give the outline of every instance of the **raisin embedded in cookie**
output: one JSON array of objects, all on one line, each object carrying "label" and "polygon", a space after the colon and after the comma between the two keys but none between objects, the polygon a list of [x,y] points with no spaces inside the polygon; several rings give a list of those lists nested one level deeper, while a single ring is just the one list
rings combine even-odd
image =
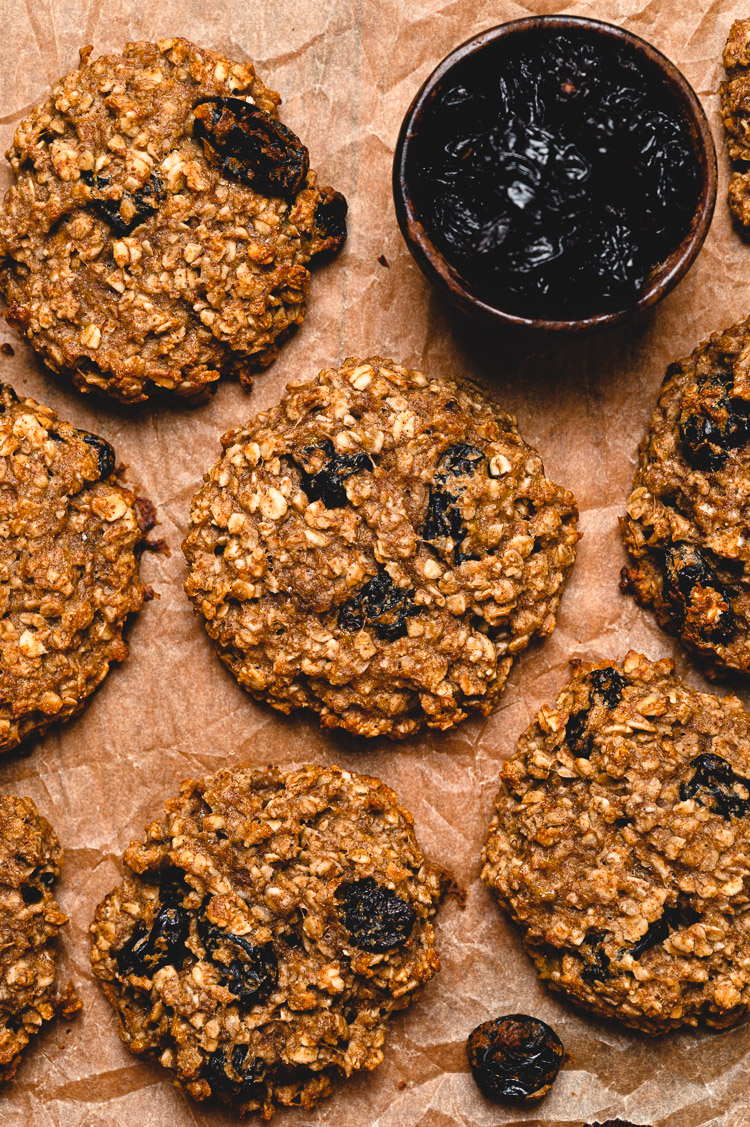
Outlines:
[{"label": "raisin embedded in cookie", "polygon": [[515,655],[534,638],[550,635],[566,576],[575,558],[577,512],[572,494],[546,478],[540,456],[522,440],[514,421],[472,384],[428,377],[379,358],[349,360],[306,383],[290,385],[280,404],[223,437],[224,454],[193,501],[185,550],[189,571],[186,588],[226,664],[245,688],[283,712],[302,705],[317,710],[323,724],[363,735],[406,736],[424,725],[447,729],[476,709],[487,715],[496,704]]},{"label": "raisin embedded in cookie", "polygon": [[0,1080],[7,1080],[15,1074],[23,1051],[29,1041],[56,1012],[69,1016],[81,1007],[70,985],[60,996],[56,988],[56,952],[52,943],[67,918],[59,909],[51,889],[60,872],[62,853],[57,837],[48,822],[40,816],[32,799],[1,795],[0,805]]},{"label": "raisin embedded in cookie", "polygon": [[484,857],[483,877],[523,932],[525,946],[543,980],[586,1008],[654,1035],[684,1025],[733,1026],[750,1010],[750,945],[746,889],[750,880],[750,716],[734,695],[719,699],[675,680],[671,661],[652,662],[632,651],[620,665],[580,665],[554,706],[544,706],[520,740],[516,755],[504,765]]},{"label": "raisin embedded in cookie", "polygon": [[124,855],[132,874],[99,905],[92,928],[92,967],[118,1016],[122,1040],[134,1052],[155,1056],[196,1100],[214,1096],[242,1112],[261,1111],[268,1118],[276,1106],[299,1105],[308,1109],[331,1090],[332,1080],[380,1065],[389,1014],[407,1007],[415,993],[438,969],[432,922],[443,889],[443,875],[426,860],[416,840],[410,815],[398,805],[397,796],[378,780],[330,767],[309,766],[296,769],[238,767],[182,786],[180,796],[167,803],[165,815],[148,827],[143,843],[133,843]]},{"label": "raisin embedded in cookie", "polygon": [[648,432],[639,449],[639,463],[621,530],[632,562],[623,571],[623,589],[630,591],[642,605],[653,607],[660,625],[678,636],[687,647],[709,659],[712,665],[746,671],[750,668],[750,522],[747,502],[750,444],[750,321],[744,320],[700,345],[691,356],[670,366]]},{"label": "raisin embedded in cookie", "polygon": [[237,63],[180,39],[126,44],[123,54],[91,59],[91,47],[82,50],[80,67],[59,81],[48,98],[19,124],[8,156],[16,179],[0,212],[0,288],[9,303],[8,317],[54,371],[69,372],[81,391],[96,388],[126,402],[143,401],[158,390],[184,396],[204,395],[223,373],[233,372],[249,385],[251,368],[274,360],[279,342],[304,318],[310,282],[309,261],[321,252],[337,250],[346,236],[344,196],[328,187],[319,188],[304,145],[278,118],[279,96],[261,82],[250,63]]},{"label": "raisin embedded in cookie", "polygon": [[19,400],[9,385],[0,385],[0,726],[0,753],[11,749],[30,734],[43,732],[53,721],[66,720],[80,711],[88,697],[105,677],[112,662],[121,661],[129,651],[121,635],[127,617],[142,606],[145,588],[140,579],[137,549],[143,538],[134,494],[115,478],[115,453],[107,441],[60,420],[53,410],[30,399]]}]

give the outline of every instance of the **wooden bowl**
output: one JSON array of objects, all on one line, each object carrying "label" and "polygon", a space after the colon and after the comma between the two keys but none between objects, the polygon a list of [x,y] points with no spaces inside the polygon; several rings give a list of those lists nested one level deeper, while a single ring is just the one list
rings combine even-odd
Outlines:
[{"label": "wooden bowl", "polygon": [[[708,121],[695,92],[680,71],[658,50],[639,37],[616,26],[595,20],[571,16],[540,16],[509,22],[481,33],[459,46],[438,65],[417,93],[402,123],[395,151],[393,170],[393,190],[398,222],[410,251],[426,277],[457,307],[468,314],[503,325],[513,325],[532,330],[563,332],[581,332],[612,326],[657,303],[679,283],[695,259],[708,232],[715,205],[717,189],[716,153]],[[667,258],[654,266],[637,302],[628,307],[578,319],[561,320],[527,317],[503,309],[482,297],[445,258],[432,240],[422,220],[413,189],[413,145],[433,98],[455,69],[488,50],[492,51],[501,42],[523,47],[527,38],[541,32],[586,32],[594,42],[608,41],[616,46],[627,48],[670,94],[690,133],[699,170],[701,186],[698,203],[687,233]]]}]

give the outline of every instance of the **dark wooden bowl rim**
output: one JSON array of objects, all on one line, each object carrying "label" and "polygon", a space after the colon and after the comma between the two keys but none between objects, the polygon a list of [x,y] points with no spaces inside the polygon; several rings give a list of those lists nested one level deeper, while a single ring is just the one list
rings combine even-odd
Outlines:
[{"label": "dark wooden bowl rim", "polygon": [[[693,89],[677,67],[658,50],[637,35],[605,22],[576,16],[555,15],[518,19],[486,30],[457,47],[432,72],[415,97],[403,121],[395,149],[393,171],[393,190],[398,222],[411,253],[427,278],[439,287],[454,304],[467,313],[507,325],[514,325],[536,330],[579,332],[614,325],[659,301],[677,285],[693,263],[707,235],[715,206],[717,190],[717,168],[715,146],[705,113]],[[700,198],[688,232],[667,258],[654,267],[650,281],[636,304],[627,308],[576,320],[552,320],[526,317],[505,311],[482,300],[434,245],[419,217],[407,179],[410,143],[418,132],[427,105],[435,89],[452,69],[485,48],[511,36],[538,31],[566,31],[587,30],[628,46],[660,71],[689,125],[702,177]]]}]

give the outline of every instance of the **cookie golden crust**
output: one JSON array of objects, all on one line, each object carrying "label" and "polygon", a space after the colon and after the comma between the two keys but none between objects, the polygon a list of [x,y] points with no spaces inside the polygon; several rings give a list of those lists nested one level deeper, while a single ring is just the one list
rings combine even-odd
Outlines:
[{"label": "cookie golden crust", "polygon": [[56,988],[56,955],[52,942],[67,919],[60,911],[51,889],[60,872],[62,853],[57,837],[48,822],[40,816],[32,800],[3,794],[0,798],[0,1080],[10,1079],[17,1070],[22,1052],[30,1040],[56,1012],[71,1014],[81,1006],[70,988],[59,998]]},{"label": "cookie golden crust", "polygon": [[126,618],[142,606],[145,588],[139,577],[137,547],[142,538],[134,494],[115,479],[115,453],[106,441],[60,420],[54,411],[29,399],[19,400],[9,385],[0,385],[0,732],[0,752],[8,751],[30,734],[43,732],[52,722],[71,718],[105,677],[112,662],[121,661],[129,651],[121,636]]},{"label": "cookie golden crust", "polygon": [[540,457],[521,438],[514,421],[471,384],[429,377],[377,357],[364,361],[354,358],[304,384],[291,384],[279,405],[223,437],[225,452],[194,499],[184,548],[189,570],[186,588],[227,666],[248,691],[286,713],[299,705],[317,710],[323,724],[367,736],[405,737],[423,726],[448,729],[475,709],[487,715],[496,704],[514,657],[536,636],[549,636],[578,538],[574,497],[546,477]]},{"label": "cookie golden crust", "polygon": [[156,1056],[196,1100],[213,1096],[244,1112],[259,1111],[267,1119],[277,1106],[298,1105],[308,1109],[330,1092],[332,1081],[381,1064],[389,1014],[404,1008],[438,969],[432,922],[442,891],[443,875],[425,859],[414,834],[411,815],[398,805],[397,796],[379,781],[332,767],[305,766],[299,769],[237,768],[182,786],[180,796],[167,803],[165,816],[149,826],[143,843],[133,842],[123,858],[133,873],[100,904],[92,926],[92,967],[118,1016],[122,1040],[134,1052]]},{"label": "cookie golden crust", "polygon": [[337,249],[345,237],[345,200],[331,188],[318,188],[303,145],[278,120],[279,96],[260,81],[250,63],[236,63],[181,39],[126,44],[123,54],[91,59],[91,47],[82,50],[80,68],[65,76],[18,127],[8,157],[16,179],[0,212],[0,287],[9,305],[8,316],[54,371],[69,373],[80,390],[99,389],[124,402],[143,401],[158,390],[183,396],[202,396],[228,371],[250,385],[250,369],[274,360],[279,342],[304,319],[310,281],[307,264],[318,252]]},{"label": "cookie golden crust", "polygon": [[[750,18],[733,22],[723,55],[727,81],[720,88],[721,113],[729,155],[732,161],[750,161]],[[735,219],[743,226],[750,226],[750,173],[739,171],[733,171],[728,192],[729,207]]]},{"label": "cookie golden crust", "polygon": [[483,878],[524,933],[524,943],[542,979],[586,1008],[654,1035],[684,1025],[730,1026],[746,1016],[750,1004],[750,920],[746,888],[750,873],[750,717],[736,697],[717,698],[674,680],[671,661],[652,662],[631,651],[621,666],[580,665],[554,707],[544,706],[520,740],[516,755],[501,768],[502,783],[484,854]]},{"label": "cookie golden crust", "polygon": [[750,465],[750,320],[744,320],[704,342],[686,359],[670,366],[646,436],[639,449],[639,462],[621,531],[632,562],[623,571],[623,588],[630,591],[642,605],[653,607],[660,625],[680,637],[684,644],[710,660],[712,665],[747,671],[750,666],[750,521],[747,508],[747,483]]}]

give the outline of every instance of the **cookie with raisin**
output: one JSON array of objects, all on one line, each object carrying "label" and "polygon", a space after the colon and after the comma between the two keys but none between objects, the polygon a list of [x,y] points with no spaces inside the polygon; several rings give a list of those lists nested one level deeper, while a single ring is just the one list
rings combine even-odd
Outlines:
[{"label": "cookie with raisin", "polygon": [[750,453],[750,321],[744,320],[704,342],[687,358],[669,366],[649,428],[639,448],[638,466],[620,531],[631,560],[622,573],[622,588],[632,593],[641,605],[653,608],[660,626],[677,636],[690,650],[706,659],[709,667],[747,671],[750,666],[750,516],[746,501]]},{"label": "cookie with raisin", "polygon": [[0,385],[0,742],[0,754],[17,746],[22,740],[78,713],[114,663],[122,661],[129,652],[122,633],[128,617],[142,607],[146,589],[140,577],[139,554],[147,530],[153,523],[152,508],[117,478],[115,452],[106,440],[61,420],[53,410],[30,399],[19,399],[9,384]]},{"label": "cookie with raisin", "polygon": [[553,705],[543,707],[520,740],[516,754],[503,764],[495,811],[484,850],[482,876],[522,932],[523,942],[543,981],[590,1011],[652,1034],[702,1023],[723,1029],[745,1018],[750,1008],[750,937],[747,927],[747,885],[750,878],[750,717],[736,696],[719,697],[694,689],[674,678],[671,660],[652,661],[631,651],[620,664],[576,664],[572,678]]},{"label": "cookie with raisin", "polygon": [[60,911],[52,890],[59,875],[63,854],[58,840],[48,821],[40,815],[32,799],[0,794],[0,1080],[8,1080],[15,1074],[26,1046],[45,1024],[57,1014],[69,1017],[81,1007],[71,985],[62,991],[58,990],[55,939],[68,918]]},{"label": "cookie with raisin", "polygon": [[405,1008],[438,969],[432,922],[445,884],[443,874],[425,858],[414,833],[411,815],[400,806],[396,795],[378,780],[331,767],[307,766],[295,769],[239,767],[184,785],[165,811],[124,854],[129,874],[98,906],[92,928],[92,967],[117,1015],[122,1040],[135,1053],[157,1058],[194,1099],[214,1098],[231,1104],[241,1113],[256,1111],[268,1118],[277,1106],[313,1107],[340,1079],[381,1064],[390,1014]]},{"label": "cookie with raisin", "polygon": [[193,500],[184,549],[188,565],[187,591],[227,666],[250,693],[285,713],[300,706],[316,710],[324,726],[367,736],[405,737],[424,726],[448,729],[475,710],[486,715],[495,707],[515,656],[533,640],[550,635],[578,538],[573,494],[547,478],[540,456],[523,440],[514,421],[473,384],[431,376],[376,357],[367,360],[351,359],[308,382],[290,385],[280,403],[222,438],[224,453]]},{"label": "cookie with raisin", "polygon": [[321,253],[338,250],[346,235],[344,196],[319,185],[305,146],[278,117],[279,96],[259,79],[251,62],[237,62],[180,38],[126,44],[122,53],[93,58],[90,46],[82,50],[79,68],[65,75],[17,127],[8,156],[15,179],[0,210],[0,290],[8,301],[8,318],[54,371],[64,373],[83,391],[96,389],[131,404],[155,394],[204,398],[222,374],[232,373],[249,386],[253,368],[271,363],[282,340],[304,320],[310,285],[309,262]]}]

